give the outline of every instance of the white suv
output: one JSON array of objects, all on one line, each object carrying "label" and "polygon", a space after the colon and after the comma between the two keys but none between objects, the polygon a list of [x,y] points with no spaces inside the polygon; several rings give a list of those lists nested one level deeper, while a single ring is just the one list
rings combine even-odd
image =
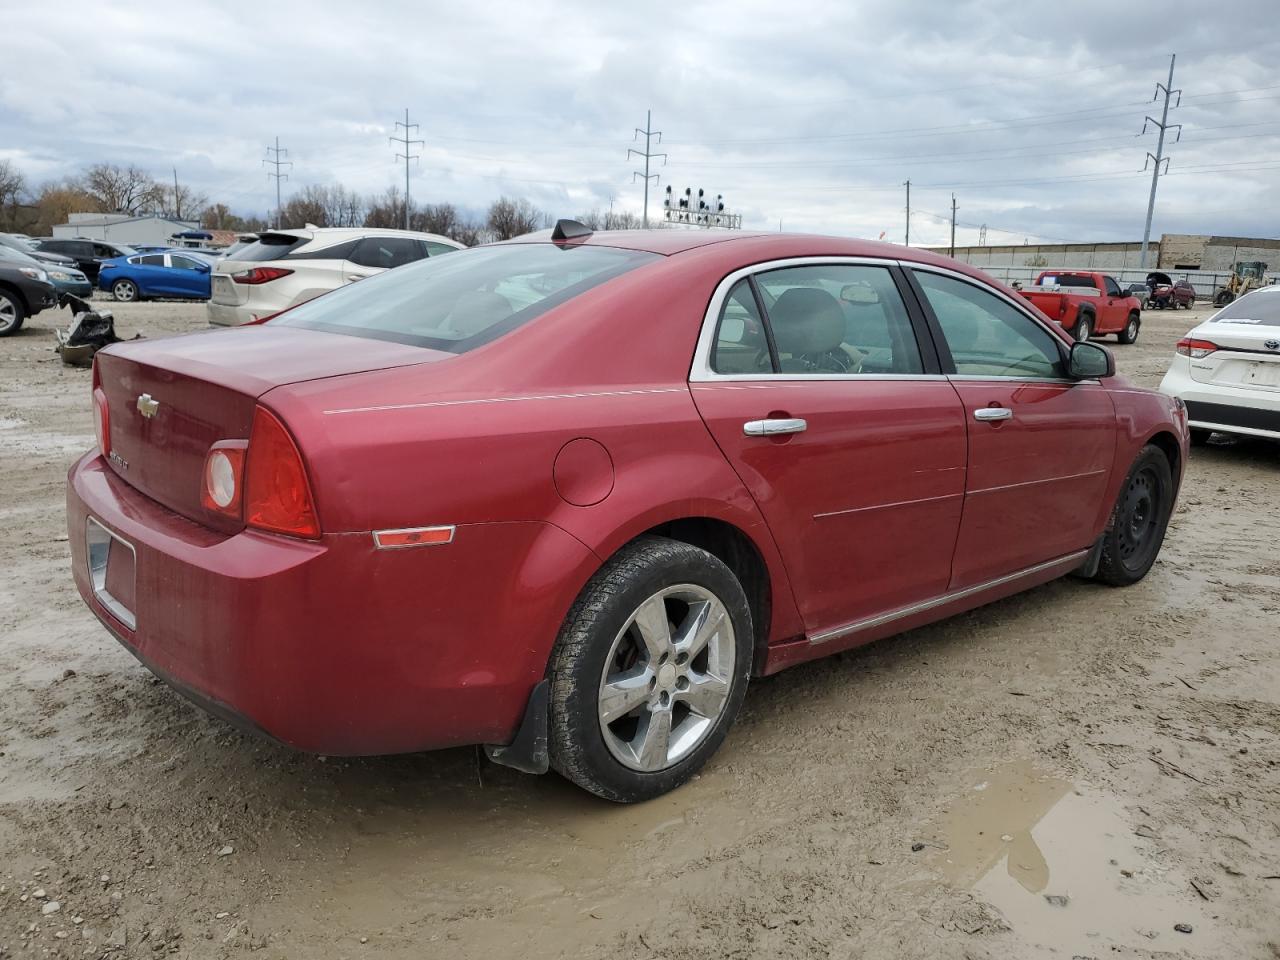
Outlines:
[{"label": "white suv", "polygon": [[313,298],[348,283],[418,260],[463,249],[464,245],[443,236],[390,229],[309,227],[262,232],[255,242],[216,262],[211,279],[211,299],[208,304],[209,321],[212,325],[231,326],[252,322]]}]

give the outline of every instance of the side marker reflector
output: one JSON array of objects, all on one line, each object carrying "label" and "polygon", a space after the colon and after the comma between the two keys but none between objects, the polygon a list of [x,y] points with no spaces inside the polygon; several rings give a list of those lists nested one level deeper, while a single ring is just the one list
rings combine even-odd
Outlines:
[{"label": "side marker reflector", "polygon": [[445,526],[423,527],[373,531],[372,535],[376,547],[380,549],[388,549],[450,544],[454,538],[455,526]]}]

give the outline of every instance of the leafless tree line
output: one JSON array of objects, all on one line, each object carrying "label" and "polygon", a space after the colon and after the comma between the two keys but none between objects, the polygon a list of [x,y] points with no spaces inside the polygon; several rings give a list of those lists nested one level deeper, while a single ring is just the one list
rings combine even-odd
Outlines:
[{"label": "leafless tree line", "polygon": [[[212,201],[181,183],[163,183],[137,167],[95,163],[78,175],[30,189],[22,173],[8,160],[0,160],[0,230],[48,236],[53,225],[67,222],[72,212],[120,212],[138,215],[153,214],[199,221],[204,228],[253,233],[269,227],[268,219],[236,215],[225,203]],[[367,198],[341,184],[305,186],[291,194],[278,214],[281,227],[361,227],[402,228],[405,223],[405,195],[396,185]],[[555,217],[524,199],[503,196],[493,202],[484,214],[477,215],[448,202],[419,205],[410,202],[408,221],[411,230],[444,235],[467,245],[504,240],[553,226]],[[592,229],[637,229],[641,219],[633,213],[593,210],[575,217]]]}]

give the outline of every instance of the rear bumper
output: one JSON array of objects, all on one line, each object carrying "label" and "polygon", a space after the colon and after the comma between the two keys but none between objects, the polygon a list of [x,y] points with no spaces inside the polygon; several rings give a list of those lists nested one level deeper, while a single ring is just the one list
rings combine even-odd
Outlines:
[{"label": "rear bumper", "polygon": [[1186,364],[1179,357],[1164,378],[1159,388],[1162,393],[1181,398],[1188,408],[1188,425],[1192,428],[1280,439],[1280,391],[1202,383],[1194,379],[1183,368]]},{"label": "rear bumper", "polygon": [[[506,743],[514,736],[533,686],[542,679],[552,643],[577,588],[594,567],[594,554],[560,528],[538,522],[462,525],[448,547],[376,551],[369,533],[332,534],[315,543],[248,531],[230,537],[194,524],[141,495],[115,476],[100,457],[90,453],[70,468],[66,511],[74,577],[83,600],[121,643],[149,669],[211,712],[301,750],[336,755],[396,753],[475,743]],[[137,627],[131,628],[95,596],[85,537],[90,517],[133,548],[135,582],[127,592]]]},{"label": "rear bumper", "polygon": [[215,326],[237,326],[253,322],[263,316],[268,315],[271,311],[253,310],[248,307],[218,303],[211,300],[207,304],[209,324]]}]

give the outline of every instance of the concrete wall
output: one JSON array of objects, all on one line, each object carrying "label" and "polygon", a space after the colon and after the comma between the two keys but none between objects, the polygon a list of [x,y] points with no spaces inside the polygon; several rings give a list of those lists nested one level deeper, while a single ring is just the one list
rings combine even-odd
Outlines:
[{"label": "concrete wall", "polygon": [[55,238],[68,239],[80,237],[102,240],[122,244],[168,245],[168,238],[178,231],[199,229],[198,221],[182,221],[156,217],[128,218],[119,219],[110,215],[95,214],[78,218],[73,214],[68,223],[52,226],[52,234]]},{"label": "concrete wall", "polygon": [[[1065,244],[956,247],[955,258],[978,267],[1027,267],[1114,270],[1137,268],[1140,261],[1140,243],[1100,243],[1096,244]],[[1159,244],[1152,243],[1147,262],[1154,264],[1159,254]],[[949,249],[934,247],[933,251],[946,255]]]}]

